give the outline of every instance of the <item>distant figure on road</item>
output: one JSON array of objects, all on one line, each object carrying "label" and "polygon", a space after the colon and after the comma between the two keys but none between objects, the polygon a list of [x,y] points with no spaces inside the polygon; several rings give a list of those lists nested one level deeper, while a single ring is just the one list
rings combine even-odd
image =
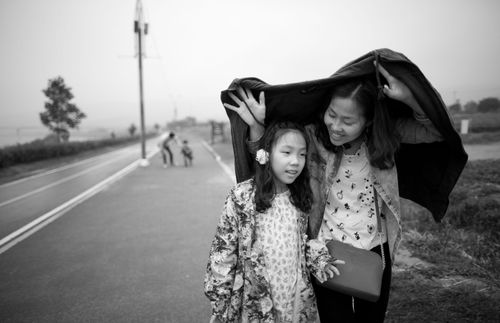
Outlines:
[{"label": "distant figure on road", "polygon": [[[266,128],[256,155],[256,172],[254,177],[235,186],[227,197],[223,212],[211,247],[205,279],[205,293],[212,303],[212,322],[316,322],[318,314],[313,288],[311,283],[309,270],[306,266],[305,239],[307,224],[307,215],[311,208],[313,200],[313,194],[309,185],[309,174],[306,165],[306,159],[308,144],[304,128],[292,122],[281,122],[270,125]],[[331,277],[338,273],[336,265],[344,262],[337,260],[322,264],[310,264],[312,269],[320,271]]]},{"label": "distant figure on road", "polygon": [[160,145],[162,155],[163,163],[163,167],[167,168],[167,153],[169,157],[169,161],[171,166],[175,166],[174,161],[173,154],[170,147],[172,143],[178,144],[176,135],[172,132],[170,132],[168,136],[164,138]]},{"label": "distant figure on road", "polygon": [[188,142],[187,140],[183,140],[182,149],[181,147],[181,152],[183,156],[184,161],[184,165],[185,167],[192,166],[193,154],[192,149],[188,146]]}]

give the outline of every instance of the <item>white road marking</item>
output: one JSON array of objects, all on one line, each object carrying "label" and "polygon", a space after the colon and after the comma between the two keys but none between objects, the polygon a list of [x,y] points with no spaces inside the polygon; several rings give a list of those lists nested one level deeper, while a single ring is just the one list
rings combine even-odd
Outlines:
[{"label": "white road marking", "polygon": [[0,207],[4,206],[25,198],[30,196],[41,192],[45,190],[63,183],[73,179],[91,171],[97,168],[102,167],[124,157],[122,155],[117,157],[109,160],[105,162],[91,167],[67,177],[52,183],[39,188],[24,194],[0,203]]},{"label": "white road marking", "polygon": [[26,177],[13,181],[6,183],[0,185],[0,188],[2,188],[18,184],[25,181],[44,176],[48,175],[64,170],[81,165],[82,164],[91,162],[99,158],[105,157],[105,156],[120,152],[124,150],[130,149],[132,147],[126,147],[121,149],[120,149],[109,152],[104,154],[79,161],[68,165],[53,169],[47,171],[42,173],[36,174]]},{"label": "white road marking", "polygon": [[223,170],[229,177],[232,181],[234,183],[236,183],[236,179],[234,174],[232,170],[228,165],[223,162],[222,162],[221,158],[210,146],[206,141],[202,141],[202,143],[207,150],[213,155],[215,159],[221,167]]},{"label": "white road marking", "polygon": [[[0,240],[0,255],[15,245],[41,229],[63,215],[77,205],[88,199],[116,181],[131,172],[138,166],[140,159],[133,162],[124,168],[70,200],[64,203],[34,220],[28,224],[8,235]],[[145,157],[148,159],[154,156],[158,152],[157,148]]]}]

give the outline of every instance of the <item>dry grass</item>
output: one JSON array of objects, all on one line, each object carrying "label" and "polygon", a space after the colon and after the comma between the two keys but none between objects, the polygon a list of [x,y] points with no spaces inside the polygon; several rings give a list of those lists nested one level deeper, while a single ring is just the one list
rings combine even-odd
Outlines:
[{"label": "dry grass", "polygon": [[403,202],[404,247],[414,255],[432,265],[425,267],[411,267],[394,273],[391,299],[389,307],[388,322],[500,322],[500,240],[500,161],[496,160],[469,162],[450,197],[451,204],[443,223],[434,223],[429,213],[415,204],[408,201]]}]

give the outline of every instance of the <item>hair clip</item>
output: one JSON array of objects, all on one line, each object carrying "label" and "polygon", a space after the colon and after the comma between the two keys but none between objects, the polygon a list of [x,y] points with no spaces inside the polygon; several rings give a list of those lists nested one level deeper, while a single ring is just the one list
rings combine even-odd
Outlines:
[{"label": "hair clip", "polygon": [[259,164],[264,165],[269,161],[269,153],[263,149],[259,149],[256,154],[256,155],[255,159]]}]

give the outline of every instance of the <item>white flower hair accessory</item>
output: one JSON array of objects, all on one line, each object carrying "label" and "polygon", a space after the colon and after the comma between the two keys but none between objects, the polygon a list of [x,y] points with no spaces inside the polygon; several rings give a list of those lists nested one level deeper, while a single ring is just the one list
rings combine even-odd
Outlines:
[{"label": "white flower hair accessory", "polygon": [[259,164],[264,165],[269,161],[269,153],[263,149],[259,149],[256,154],[256,155],[255,159]]}]

